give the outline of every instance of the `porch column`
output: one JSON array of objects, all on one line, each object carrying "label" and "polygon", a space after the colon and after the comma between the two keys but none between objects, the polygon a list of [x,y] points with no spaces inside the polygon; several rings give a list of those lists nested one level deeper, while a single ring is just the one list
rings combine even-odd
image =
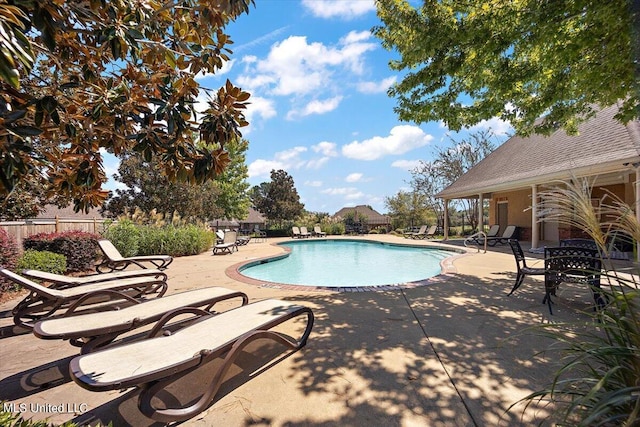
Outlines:
[{"label": "porch column", "polygon": [[[640,164],[636,164],[635,173],[636,177],[635,184],[635,209],[636,219],[640,224]],[[640,262],[640,241],[636,241],[636,249],[637,261]]]},{"label": "porch column", "polygon": [[444,222],[443,224],[444,240],[448,240],[448,207],[449,201],[448,199],[444,199]]},{"label": "porch column", "polygon": [[483,226],[483,211],[484,213],[483,204],[483,195],[481,192],[478,197],[478,230],[476,231],[484,231]]},{"label": "porch column", "polygon": [[537,207],[538,203],[537,194],[537,186],[535,183],[532,187],[532,208],[531,212],[532,218],[531,224],[532,228],[531,243],[531,248],[537,248],[539,243],[539,224],[537,220]]}]

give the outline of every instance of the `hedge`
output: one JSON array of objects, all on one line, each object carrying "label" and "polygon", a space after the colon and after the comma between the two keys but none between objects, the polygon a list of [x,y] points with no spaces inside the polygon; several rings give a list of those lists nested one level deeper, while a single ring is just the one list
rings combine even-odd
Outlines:
[{"label": "hedge", "polygon": [[71,272],[86,271],[93,269],[96,262],[98,246],[97,241],[100,237],[99,235],[81,231],[67,231],[58,233],[41,233],[30,236],[24,239],[23,246],[25,250],[33,249],[39,251],[48,251],[64,255],[67,261],[67,271]]}]

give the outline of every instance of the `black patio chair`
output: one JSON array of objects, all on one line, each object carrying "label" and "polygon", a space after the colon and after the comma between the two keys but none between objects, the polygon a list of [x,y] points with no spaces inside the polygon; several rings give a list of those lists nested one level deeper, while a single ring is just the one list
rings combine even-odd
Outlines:
[{"label": "black patio chair", "polygon": [[512,250],[516,260],[517,270],[517,276],[516,281],[511,291],[508,295],[511,295],[522,283],[526,275],[545,275],[545,268],[536,268],[527,266],[525,256],[523,251],[520,245],[518,240],[513,239],[509,239],[508,242]]}]

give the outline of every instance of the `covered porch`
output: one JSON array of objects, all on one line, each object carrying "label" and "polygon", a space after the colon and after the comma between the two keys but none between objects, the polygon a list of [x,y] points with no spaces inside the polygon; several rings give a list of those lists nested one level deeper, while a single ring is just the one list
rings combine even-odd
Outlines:
[{"label": "covered porch", "polygon": [[[436,196],[444,200],[446,208],[454,199],[478,199],[480,207],[488,204],[488,218],[484,217],[484,209],[478,209],[478,223],[486,225],[499,224],[502,232],[507,225],[517,226],[519,230],[519,239],[530,243],[533,249],[541,247],[546,243],[555,244],[561,239],[581,236],[579,231],[553,221],[543,219],[545,212],[541,212],[540,193],[573,180],[587,180],[592,189],[591,199],[594,206],[598,206],[607,194],[614,195],[635,210],[636,217],[640,222],[640,210],[637,205],[640,197],[640,123],[636,120],[623,125],[614,118],[619,108],[615,105],[599,111],[589,120],[581,124],[576,135],[568,135],[561,129],[550,135],[513,136]],[[448,236],[448,218],[445,217],[445,240]]]}]

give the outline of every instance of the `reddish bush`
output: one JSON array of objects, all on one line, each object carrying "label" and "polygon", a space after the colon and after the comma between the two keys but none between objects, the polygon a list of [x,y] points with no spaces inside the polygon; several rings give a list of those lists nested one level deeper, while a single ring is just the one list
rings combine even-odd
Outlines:
[{"label": "reddish bush", "polygon": [[[19,250],[16,239],[5,230],[0,228],[0,267],[14,271],[19,255]],[[14,283],[8,279],[0,278],[0,292],[5,292],[11,289],[14,289]]]},{"label": "reddish bush", "polygon": [[86,271],[92,269],[95,265],[97,250],[97,241],[100,237],[99,235],[81,231],[67,231],[59,233],[41,233],[30,236],[24,240],[23,245],[24,249],[32,249],[40,251],[48,251],[64,255],[67,259],[67,270],[71,272],[78,271]]}]

